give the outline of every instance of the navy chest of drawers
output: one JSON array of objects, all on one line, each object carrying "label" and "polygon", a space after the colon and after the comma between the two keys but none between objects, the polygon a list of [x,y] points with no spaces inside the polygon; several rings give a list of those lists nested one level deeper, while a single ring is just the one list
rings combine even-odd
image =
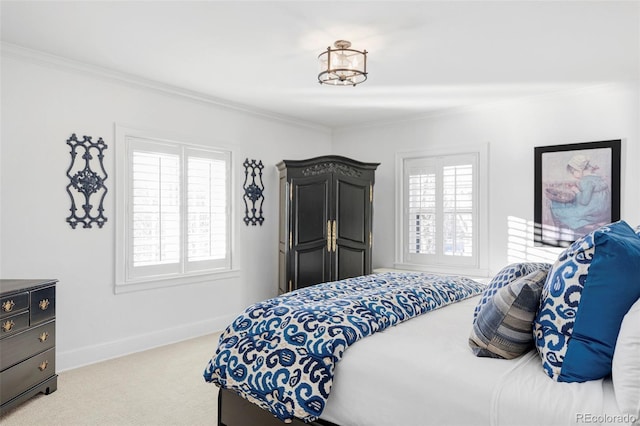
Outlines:
[{"label": "navy chest of drawers", "polygon": [[24,401],[39,393],[49,394],[57,389],[57,376],[55,372],[55,322],[56,280],[0,280],[0,413],[3,413]]}]

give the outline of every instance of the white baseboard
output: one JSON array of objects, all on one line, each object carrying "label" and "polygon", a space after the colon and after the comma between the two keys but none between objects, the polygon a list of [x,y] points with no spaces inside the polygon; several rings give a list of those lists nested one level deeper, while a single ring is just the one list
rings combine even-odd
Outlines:
[{"label": "white baseboard", "polygon": [[[56,352],[56,371],[60,372],[135,353],[217,332],[223,330],[235,319],[235,315],[229,315],[209,320],[156,331],[145,334],[127,337],[123,339],[102,343],[68,351]],[[212,342],[213,349],[217,342]]]}]

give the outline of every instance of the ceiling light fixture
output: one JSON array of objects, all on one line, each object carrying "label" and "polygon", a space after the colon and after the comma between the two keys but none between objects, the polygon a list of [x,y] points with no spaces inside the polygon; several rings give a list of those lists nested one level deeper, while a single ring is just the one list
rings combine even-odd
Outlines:
[{"label": "ceiling light fixture", "polygon": [[350,49],[351,42],[343,40],[339,40],[334,43],[334,49],[327,47],[327,51],[322,53],[318,56],[320,71],[318,78],[320,84],[326,84],[342,86],[346,86],[350,85],[355,86],[363,82],[367,79],[367,71],[366,67],[367,55],[367,50],[361,51]]}]

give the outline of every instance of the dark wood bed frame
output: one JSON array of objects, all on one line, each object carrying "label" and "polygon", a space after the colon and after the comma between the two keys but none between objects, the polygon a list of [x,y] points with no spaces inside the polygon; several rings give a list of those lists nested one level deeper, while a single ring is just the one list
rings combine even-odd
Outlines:
[{"label": "dark wood bed frame", "polygon": [[[221,388],[219,392],[218,401],[218,426],[281,426],[285,424],[271,413],[246,400],[235,392],[227,389]],[[306,423],[295,417],[289,425],[300,426],[306,425],[317,426],[339,426],[331,422],[320,419],[313,422]]]}]

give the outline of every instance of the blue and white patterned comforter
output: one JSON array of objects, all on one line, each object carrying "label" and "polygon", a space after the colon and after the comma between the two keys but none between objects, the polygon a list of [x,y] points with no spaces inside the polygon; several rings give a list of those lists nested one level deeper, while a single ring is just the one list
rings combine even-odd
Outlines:
[{"label": "blue and white patterned comforter", "polygon": [[326,283],[300,289],[250,306],[222,334],[215,354],[208,364],[204,373],[205,380],[235,391],[248,400],[269,411],[285,422],[295,417],[308,421],[316,420],[322,413],[331,389],[335,365],[341,359],[346,348],[362,338],[427,312],[481,293],[485,289],[485,285],[465,277],[410,273],[387,272]]}]

